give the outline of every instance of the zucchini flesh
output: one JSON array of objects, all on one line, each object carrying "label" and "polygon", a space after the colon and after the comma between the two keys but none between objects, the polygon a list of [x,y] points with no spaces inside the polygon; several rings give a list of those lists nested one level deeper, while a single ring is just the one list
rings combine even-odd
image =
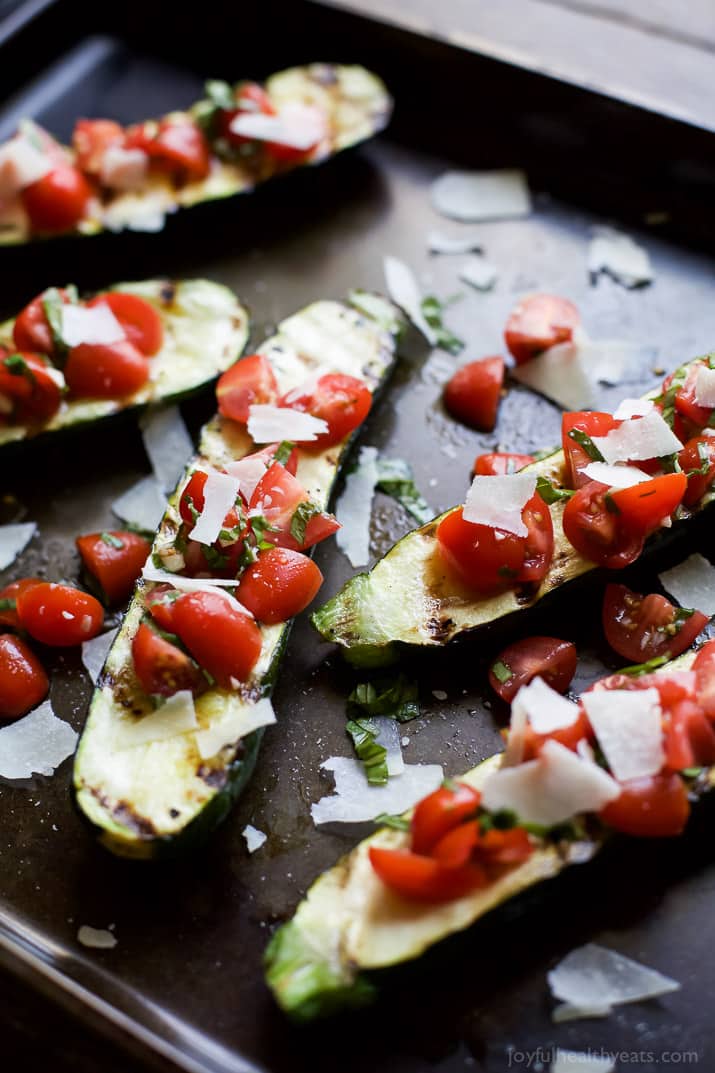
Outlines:
[{"label": "zucchini flesh", "polygon": [[[162,321],[165,337],[161,350],[150,359],[151,377],[135,394],[113,399],[87,399],[65,400],[51,419],[42,423],[0,425],[0,447],[25,440],[39,434],[52,433],[112,416],[125,410],[174,401],[191,394],[210,382],[234,363],[245,349],[249,330],[248,313],[230,289],[220,284],[204,279],[177,281],[155,279],[118,284],[111,288],[140,296],[157,309]],[[0,325],[0,345],[13,349],[12,334],[14,319]]]},{"label": "zucchini flesh", "polygon": [[[334,597],[312,614],[311,621],[324,639],[339,644],[348,661],[361,665],[374,665],[394,659],[396,645],[425,646],[442,646],[459,636],[533,605],[578,577],[598,568],[596,564],[579,554],[564,535],[562,523],[564,502],[558,501],[550,506],[554,535],[553,559],[548,572],[538,589],[522,588],[510,589],[492,596],[478,597],[447,570],[437,548],[436,531],[440,522],[453,508],[426,524],[407,533],[369,572],[358,574],[347,582]],[[546,478],[557,488],[566,488],[564,451],[558,450],[522,470]],[[680,524],[715,500],[715,491],[711,488],[694,509],[679,508]],[[646,548],[658,538],[654,535],[646,544]]]},{"label": "zucchini flesh", "polygon": [[[528,888],[553,877],[569,865],[588,861],[602,848],[609,834],[572,843],[551,843],[542,840],[529,859],[485,887],[445,904],[430,905],[404,900],[390,891],[375,874],[368,856],[370,846],[405,849],[409,844],[409,834],[390,828],[380,828],[314,882],[292,918],[274,933],[264,956],[266,979],[279,1005],[295,1021],[307,1021],[344,1009],[364,1005],[376,996],[375,978],[369,973],[413,959],[439,941],[470,926],[487,913]],[[499,753],[458,778],[477,788],[500,765]],[[689,669],[696,654],[691,651],[659,669],[658,673]],[[715,787],[715,766],[698,779],[698,794]]]},{"label": "zucchini flesh", "polygon": [[[75,759],[74,784],[77,805],[94,826],[103,844],[120,855],[144,858],[173,852],[197,842],[224,817],[251,773],[263,731],[240,732],[256,702],[271,692],[291,624],[261,626],[264,647],[249,679],[232,692],[213,687],[195,700],[199,729],[232,727],[230,741],[208,760],[200,756],[193,732],[132,747],[120,747],[119,738],[154,707],[134,676],[130,642],[139,626],[153,584],[141,580],[98,682]],[[380,323],[347,303],[319,301],[281,323],[277,334],[259,349],[270,359],[282,393],[300,384],[319,366],[362,377],[375,392],[384,382],[396,361],[396,338],[383,325],[394,320],[395,310],[386,300],[380,300]],[[198,456],[190,462],[169,503],[154,543],[154,554],[171,544],[180,524],[178,504],[185,481],[197,466],[219,466],[248,454],[255,446],[244,427],[217,416],[203,429]],[[296,475],[316,503],[326,508],[341,464],[349,448],[350,437],[341,444],[314,452],[302,451]]]},{"label": "zucchini flesh", "polygon": [[[266,81],[265,87],[274,104],[279,106],[295,102],[321,106],[328,117],[329,133],[325,150],[305,163],[316,164],[375,135],[387,125],[393,104],[382,80],[361,66],[315,63],[278,72]],[[189,182],[177,188],[166,177],[150,175],[141,190],[116,194],[102,204],[98,201],[88,216],[67,234],[92,235],[106,230],[117,231],[128,229],[143,218],[155,219],[184,207],[249,192],[259,183],[302,164],[277,164],[269,160],[258,163],[250,160],[231,162],[221,160],[212,153],[213,168],[207,178]],[[21,221],[12,220],[0,228],[0,245],[18,245],[36,238]],[[155,224],[139,225],[138,230],[156,230]],[[203,102],[198,102],[190,111],[199,111]],[[171,113],[174,119],[183,113]]]}]

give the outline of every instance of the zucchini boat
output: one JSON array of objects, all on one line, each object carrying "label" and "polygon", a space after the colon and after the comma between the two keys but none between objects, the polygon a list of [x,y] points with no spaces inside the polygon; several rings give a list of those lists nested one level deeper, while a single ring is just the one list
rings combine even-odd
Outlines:
[{"label": "zucchini boat", "polygon": [[[597,564],[578,551],[564,534],[563,521],[567,499],[574,493],[568,488],[567,461],[563,450],[557,450],[518,471],[537,477],[537,491],[551,485],[548,496],[553,532],[553,555],[548,569],[538,583],[518,584],[492,595],[477,596],[446,564],[440,553],[436,534],[441,522],[460,508],[452,508],[432,521],[406,534],[369,572],[358,574],[348,581],[335,596],[313,613],[311,621],[324,640],[339,644],[346,659],[358,665],[378,665],[395,659],[397,646],[443,646],[459,636],[536,604],[573,580],[597,568]],[[651,392],[645,399],[660,400],[667,423],[673,426],[673,395],[707,359],[697,359],[677,369],[663,393]],[[711,484],[694,504],[679,506],[672,519],[676,527],[711,503],[715,495]],[[711,483],[715,467],[710,465],[708,449],[694,456]],[[659,538],[653,534],[646,543],[646,548]],[[707,413],[700,425],[707,424]]]},{"label": "zucchini boat", "polygon": [[[71,149],[65,149],[32,121],[21,124],[18,136],[0,148],[0,244],[12,245],[58,234],[92,235],[105,230],[159,231],[167,215],[181,208],[250,191],[255,185],[299,166],[318,163],[376,134],[388,123],[392,102],[380,78],[359,66],[316,63],[276,73],[263,86],[245,81],[232,86],[216,81],[206,83],[207,97],[188,109],[124,129],[112,120],[78,120]],[[54,181],[60,171],[65,179]]]},{"label": "zucchini boat", "polygon": [[[224,818],[252,772],[264,728],[256,714],[265,709],[288,637],[289,622],[260,626],[260,656],[248,676],[224,689],[214,684],[195,698],[196,730],[180,729],[137,743],[145,717],[155,711],[154,699],[142,689],[132,661],[132,642],[147,611],[147,601],[156,585],[142,578],[99,679],[75,758],[74,785],[77,804],[94,827],[102,843],[116,854],[138,858],[155,857],[195,845]],[[327,368],[362,379],[374,394],[384,383],[396,362],[396,328],[400,323],[394,306],[373,294],[359,308],[349,302],[320,301],[280,323],[278,333],[262,345],[258,353],[266,358],[284,394]],[[182,497],[196,469],[219,468],[245,457],[257,448],[244,425],[217,415],[202,430],[199,450],[171,498],[153,547],[153,563],[168,564],[182,523]],[[325,510],[352,437],[348,435],[330,447],[300,451],[296,476],[317,507]]]},{"label": "zucchini boat", "polygon": [[[314,882],[292,918],[275,932],[265,952],[266,980],[277,1002],[292,1019],[305,1021],[369,1003],[377,996],[378,971],[413,959],[441,940],[466,928],[524,890],[553,877],[569,865],[589,861],[615,833],[593,816],[576,816],[573,822],[549,830],[528,826],[531,853],[524,859],[513,857],[511,866],[493,875],[482,885],[438,903],[413,900],[393,892],[377,874],[369,856],[372,849],[406,851],[410,846],[409,822],[415,810],[402,816],[404,830],[383,826]],[[682,780],[682,801],[695,800],[715,786],[715,766],[686,771],[672,777]],[[499,769],[505,753],[490,757],[448,786],[451,793],[462,783],[481,792],[488,778]],[[688,671],[697,655],[691,651],[657,670],[657,674]],[[500,829],[495,812],[492,831]],[[572,764],[580,761],[571,752]],[[649,674],[648,685],[657,677]]]},{"label": "zucchini boat", "polygon": [[[51,416],[36,416],[29,420],[15,420],[0,413],[0,447],[25,440],[38,434],[51,433],[102,419],[128,409],[178,401],[203,387],[232,365],[240,356],[246,344],[249,328],[248,314],[233,293],[225,286],[203,279],[176,281],[156,279],[115,285],[109,291],[140,297],[158,313],[161,335],[160,348],[147,359],[148,379],[134,391],[109,398],[83,397],[62,394],[66,389],[64,373],[66,350],[61,359],[44,355],[39,367],[40,375],[51,377],[57,394],[49,407],[57,407]],[[7,356],[1,360],[9,371],[12,362],[18,362],[20,369],[12,368],[18,383],[34,373],[23,366],[17,342],[13,338],[14,319],[0,325],[0,353]],[[8,407],[11,401],[2,390],[13,382],[4,369],[0,369],[0,403],[4,397]]]}]

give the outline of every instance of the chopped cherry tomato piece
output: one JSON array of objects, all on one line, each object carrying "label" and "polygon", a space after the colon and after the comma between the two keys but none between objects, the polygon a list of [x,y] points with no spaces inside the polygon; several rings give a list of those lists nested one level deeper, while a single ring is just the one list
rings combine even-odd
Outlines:
[{"label": "chopped cherry tomato piece", "polygon": [[599,815],[604,822],[620,832],[639,837],[666,837],[678,835],[683,831],[689,817],[690,807],[685,784],[678,774],[670,773],[661,773],[657,775],[631,780],[623,784],[620,796],[606,805]]},{"label": "chopped cherry tomato piece", "polygon": [[489,671],[489,681],[492,688],[505,702],[510,703],[521,687],[528,684],[536,677],[542,677],[551,688],[562,694],[567,690],[575,674],[577,662],[577,651],[573,643],[547,636],[536,636],[522,639],[508,646],[500,652]]},{"label": "chopped cherry tomato piece", "polygon": [[63,164],[54,168],[43,177],[26,187],[22,192],[21,197],[34,231],[52,233],[73,229],[85,214],[93,191],[81,171],[68,164]]},{"label": "chopped cherry tomato piece", "polygon": [[665,711],[664,720],[666,766],[672,770],[677,771],[700,766],[709,766],[715,763],[715,731],[700,705],[692,700],[681,700]]},{"label": "chopped cherry tomato piece", "polygon": [[174,633],[173,610],[175,602],[179,597],[179,592],[167,584],[158,584],[148,596],[146,602],[147,609],[159,628],[169,633]]},{"label": "chopped cherry tomato piece", "polygon": [[612,502],[622,517],[624,526],[635,532],[642,533],[646,536],[658,529],[664,520],[670,517],[681,502],[687,488],[687,479],[684,473],[673,473],[657,477],[630,487],[614,490],[611,494]]},{"label": "chopped cherry tomato piece", "polygon": [[86,304],[90,307],[101,305],[108,306],[119,322],[124,331],[129,342],[146,356],[153,356],[161,349],[163,342],[163,326],[161,318],[155,307],[149,302],[137,295],[119,291],[113,291],[97,295]]},{"label": "chopped cherry tomato piece", "polygon": [[429,853],[433,848],[448,832],[467,819],[475,815],[481,800],[481,794],[465,782],[449,782],[418,802],[414,810],[411,823],[411,847],[414,852],[420,854]]},{"label": "chopped cherry tomato piece", "polygon": [[[261,514],[273,529],[265,532],[262,538],[276,545],[294,550],[304,550],[325,539],[341,527],[333,516],[315,508],[316,513],[311,513],[311,503],[309,495],[297,479],[278,463],[273,463],[256,486],[249,504],[249,514],[256,513]],[[296,510],[305,513],[305,527],[302,543],[291,532],[291,527],[295,528]]]},{"label": "chopped cherry tomato piece", "polygon": [[[696,382],[699,365],[707,365],[707,361],[691,363],[687,371],[683,385],[676,392],[674,398],[674,405],[678,415],[699,428],[706,426],[713,412],[712,408],[699,405],[696,399]],[[673,373],[664,380],[661,392],[666,393],[671,388],[673,380],[677,373]]]},{"label": "chopped cherry tomato piece", "polygon": [[479,865],[471,863],[455,867],[429,857],[422,856],[405,849],[390,849],[373,846],[369,850],[370,861],[379,878],[392,890],[407,899],[435,904],[454,900],[467,894],[473,890],[486,885],[487,879],[485,872]]},{"label": "chopped cherry tomato piece", "polygon": [[602,612],[602,620],[606,639],[611,648],[625,659],[633,663],[642,663],[666,654],[671,659],[686,650],[708,622],[708,617],[699,611],[684,611],[675,607],[661,594],[642,595],[631,591],[623,585],[612,583],[606,587]]},{"label": "chopped cherry tomato piece", "polygon": [[508,349],[518,364],[524,363],[540,352],[552,346],[572,339],[574,331],[580,323],[580,315],[574,304],[568,300],[560,297],[546,294],[533,294],[521,300],[509,316],[506,324],[504,337]]},{"label": "chopped cherry tomato piece", "polygon": [[234,95],[236,102],[235,109],[221,111],[219,119],[219,135],[224,138],[232,145],[241,145],[253,140],[244,136],[237,134],[231,130],[231,123],[237,116],[245,114],[257,114],[274,115],[276,110],[265,90],[258,83],[250,82],[244,82],[234,88]]},{"label": "chopped cherry tomato piece", "polygon": [[691,507],[697,504],[712,485],[715,478],[715,440],[712,436],[704,435],[690,438],[678,455],[678,460],[681,470],[686,474],[688,481],[687,490],[682,500],[685,505]]},{"label": "chopped cherry tomato piece", "polygon": [[42,701],[48,692],[49,686],[48,678],[40,662],[26,643],[20,638],[11,634],[2,634],[0,638],[0,719],[12,719],[24,715]]},{"label": "chopped cherry tomato piece", "polygon": [[715,719],[715,640],[710,640],[698,651],[692,667],[696,677],[696,690],[698,702],[710,719]]},{"label": "chopped cherry tomato piece", "polygon": [[495,427],[498,407],[504,380],[504,360],[500,355],[471,362],[458,369],[448,382],[444,390],[444,400],[446,408],[454,417],[468,425],[483,431],[490,431]]},{"label": "chopped cherry tomato piece", "polygon": [[[41,578],[30,577],[16,580],[0,590],[0,626],[18,630],[20,626],[16,608],[16,602],[19,594],[37,584],[43,583]],[[7,602],[8,606],[4,606]]]},{"label": "chopped cherry tomato piece", "polygon": [[[43,302],[44,292],[32,300],[18,315],[13,326],[13,341],[19,351],[27,351],[45,354],[52,356],[55,349],[52,331],[46,316]],[[65,290],[60,289],[58,293],[63,303],[68,304],[70,299]]]},{"label": "chopped cherry tomato piece", "polygon": [[372,392],[364,381],[355,377],[338,373],[324,374],[308,390],[299,386],[282,397],[278,405],[307,413],[326,422],[328,426],[327,431],[318,435],[315,439],[301,445],[311,450],[322,450],[341,442],[366,419],[372,404]]},{"label": "chopped cherry tomato piece", "polygon": [[108,148],[113,145],[121,145],[124,139],[124,131],[121,125],[112,120],[100,119],[81,119],[76,122],[72,137],[72,144],[76,154],[76,165],[81,171],[98,177],[101,172],[105,154]]},{"label": "chopped cherry tomato piece", "polygon": [[134,637],[132,643],[132,654],[135,672],[144,691],[149,694],[170,696],[182,690],[189,690],[195,694],[206,687],[207,682],[200,669],[192,659],[177,646],[162,637],[146,624],[142,622]]},{"label": "chopped cherry tomato piece", "polygon": [[529,723],[525,726],[521,760],[526,761],[538,756],[546,742],[555,741],[573,751],[577,751],[577,747],[580,741],[593,739],[593,732],[584,710],[579,710],[578,716],[572,724],[551,731],[547,733],[537,733]]},{"label": "chopped cherry tomato piece", "polygon": [[3,402],[0,412],[0,422],[20,423],[49,420],[60,408],[62,391],[51,370],[40,355],[26,352],[4,355],[0,359],[0,398]]},{"label": "chopped cherry tomato piece", "polygon": [[173,611],[174,627],[179,637],[202,668],[214,678],[222,688],[235,688],[235,684],[248,678],[261,653],[262,639],[260,630],[251,617],[236,610],[222,594],[199,591],[182,595],[176,602]]},{"label": "chopped cherry tomato piece", "polygon": [[17,614],[21,627],[37,640],[48,645],[63,647],[77,645],[94,637],[100,632],[104,619],[104,614],[101,604],[92,596],[71,586],[44,582],[25,588],[16,598]]},{"label": "chopped cherry tomato piece", "polygon": [[76,397],[111,399],[133,394],[149,380],[150,365],[144,354],[127,339],[113,344],[81,344],[70,349],[64,372],[66,381],[71,394]]},{"label": "chopped cherry tomato piece", "polygon": [[260,553],[257,561],[248,567],[241,578],[236,597],[259,621],[270,625],[286,621],[303,610],[313,600],[323,582],[323,575],[313,561],[301,553],[283,547],[277,547]]},{"label": "chopped cherry tomato piece", "polygon": [[182,492],[179,505],[179,509],[182,520],[185,524],[193,528],[199,514],[204,510],[204,489],[207,478],[207,472],[197,470],[192,473]]},{"label": "chopped cherry tomato piece", "polygon": [[535,461],[534,456],[515,453],[500,452],[482,454],[476,457],[473,470],[474,475],[493,476],[506,475],[516,472]]},{"label": "chopped cherry tomato piece", "polygon": [[610,413],[593,411],[594,412],[573,412],[565,413],[562,418],[562,445],[566,462],[566,477],[568,486],[573,489],[578,489],[590,481],[589,477],[583,474],[583,470],[593,459],[579,440],[583,435],[589,438],[605,436],[620,424]]},{"label": "chopped cherry tomato piece", "polygon": [[219,411],[223,416],[244,424],[248,422],[250,406],[256,404],[273,404],[277,402],[279,393],[277,380],[270,363],[265,355],[253,354],[239,360],[219,378],[216,390]]},{"label": "chopped cherry tomato piece", "polygon": [[85,567],[98,581],[109,603],[117,603],[129,597],[151,550],[151,542],[131,531],[110,531],[85,535],[76,539],[76,544]]},{"label": "chopped cherry tomato piece", "polygon": [[151,122],[128,128],[124,145],[128,148],[139,148],[148,154],[157,167],[181,179],[200,180],[207,177],[212,167],[208,142],[199,127],[189,117],[176,120],[167,119],[159,121],[158,128],[155,123]]}]

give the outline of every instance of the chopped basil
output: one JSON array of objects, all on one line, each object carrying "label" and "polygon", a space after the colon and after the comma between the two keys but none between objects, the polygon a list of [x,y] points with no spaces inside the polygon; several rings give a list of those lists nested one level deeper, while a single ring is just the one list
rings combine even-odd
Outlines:
[{"label": "chopped basil", "polygon": [[650,672],[666,664],[670,659],[670,653],[667,652],[641,664],[631,665],[621,669],[618,673],[636,677]]},{"label": "chopped basil", "polygon": [[513,676],[513,672],[507,664],[500,659],[491,666],[491,670],[493,674],[500,683],[503,684],[510,680]]},{"label": "chopped basil", "polygon": [[210,569],[214,571],[222,570],[229,564],[228,556],[223,555],[210,545],[203,545],[202,549],[204,557]]},{"label": "chopped basil", "polygon": [[594,461],[605,462],[604,457],[594,443],[591,437],[584,431],[573,427],[568,433],[569,438],[579,444],[589,457]]},{"label": "chopped basil", "polygon": [[680,366],[672,375],[671,382],[667,390],[653,401],[660,406],[662,417],[672,429],[675,417],[675,397],[684,385],[688,374],[688,366]]},{"label": "chopped basil", "polygon": [[120,539],[116,537],[111,533],[107,532],[102,532],[100,538],[103,543],[118,550],[124,549],[124,542]]},{"label": "chopped basil", "polygon": [[398,458],[394,459],[378,459],[377,465],[378,477],[376,488],[395,499],[421,524],[425,524],[434,518],[434,512],[416,487],[411,468],[405,460]]},{"label": "chopped basil", "polygon": [[674,453],[670,455],[660,457],[658,460],[664,473],[668,474],[682,472],[677,453]]},{"label": "chopped basil", "polygon": [[315,504],[309,500],[303,500],[297,507],[292,516],[290,527],[290,533],[301,547],[304,544],[307,525],[311,518],[321,513],[320,508]]},{"label": "chopped basil", "polygon": [[609,490],[604,496],[604,504],[608,512],[615,515],[619,515],[621,513],[620,509],[615,501],[611,492]]},{"label": "chopped basil", "polygon": [[[42,305],[51,333],[56,356],[65,357],[69,348],[63,337],[62,332],[63,327],[62,308],[64,304],[62,295],[56,287],[46,289],[42,296]],[[69,285],[63,289],[72,303],[76,303],[78,299],[76,288]]]},{"label": "chopped basil", "polygon": [[278,447],[273,458],[273,463],[276,462],[284,466],[290,457],[295,445],[289,441],[282,441]]},{"label": "chopped basil", "polygon": [[253,515],[248,518],[248,523],[251,529],[256,542],[256,546],[258,550],[267,550],[273,546],[272,543],[264,539],[265,532],[271,532],[276,531],[277,527],[271,525],[263,515]]},{"label": "chopped basil", "polygon": [[406,832],[410,831],[410,820],[400,815],[393,815],[385,813],[380,813],[373,821],[376,825],[383,826]]},{"label": "chopped basil", "polygon": [[574,491],[562,488],[557,488],[553,483],[543,476],[537,476],[536,491],[548,506],[559,501],[566,501],[574,495]]},{"label": "chopped basil", "polygon": [[459,354],[466,344],[443,325],[443,310],[460,295],[441,303],[435,296],[426,296],[421,303],[421,309],[426,321],[435,333],[437,346],[454,355]]},{"label": "chopped basil", "polygon": [[231,111],[236,109],[237,103],[232,87],[229,83],[221,80],[209,80],[204,84],[204,89],[206,97],[215,108],[225,111]]},{"label": "chopped basil", "polygon": [[545,459],[549,457],[554,454],[561,449],[558,445],[550,448],[543,449],[534,453],[533,455],[534,461],[540,461]]},{"label": "chopped basil", "polygon": [[705,769],[702,767],[691,767],[680,770],[682,775],[687,778],[697,778]]},{"label": "chopped basil", "polygon": [[401,673],[394,679],[377,679],[373,682],[366,682],[358,684],[348,697],[348,716],[354,719],[363,716],[388,716],[400,722],[407,722],[419,716],[418,688],[416,683],[410,681]]},{"label": "chopped basil", "polygon": [[0,601],[0,612],[7,611],[16,611],[16,603],[15,599],[9,598],[2,598]]},{"label": "chopped basil", "polygon": [[3,365],[11,375],[24,377],[33,385],[36,381],[36,377],[21,353],[13,353],[3,359]]},{"label": "chopped basil", "polygon": [[362,763],[368,783],[372,785],[385,785],[388,779],[387,760],[387,752],[384,746],[377,744],[376,739],[377,730],[370,720],[364,719],[347,720],[346,729],[351,738],[358,757]]}]

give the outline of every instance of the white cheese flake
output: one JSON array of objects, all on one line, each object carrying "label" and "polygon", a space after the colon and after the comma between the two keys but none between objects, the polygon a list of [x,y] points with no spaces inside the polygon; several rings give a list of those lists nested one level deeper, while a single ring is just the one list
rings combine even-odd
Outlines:
[{"label": "white cheese flake", "polygon": [[419,800],[438,788],[443,779],[443,771],[440,765],[405,765],[402,773],[388,779],[387,785],[370,787],[361,762],[352,758],[332,757],[325,761],[320,767],[333,773],[335,780],[335,793],[322,798],[310,808],[315,825],[332,822],[361,822],[373,819],[382,813],[398,814],[413,806]]},{"label": "white cheese flake", "polygon": [[528,530],[522,518],[522,512],[526,504],[534,495],[536,488],[536,476],[528,473],[516,473],[500,476],[475,476],[466,498],[463,510],[463,516],[466,521],[506,531],[522,537],[527,536]]},{"label": "white cheese flake", "polygon": [[113,735],[114,747],[121,750],[141,746],[155,742],[170,740],[196,730],[198,725],[193,696],[189,690],[181,690],[171,696],[153,712],[132,721],[124,720],[115,727]]},{"label": "white cheese flake", "polygon": [[449,218],[471,222],[525,217],[531,213],[531,201],[525,173],[517,168],[479,171],[447,171],[434,181],[431,188],[432,203],[437,212]]},{"label": "white cheese flake", "polygon": [[218,539],[225,517],[234,505],[239,493],[239,478],[210,468],[203,488],[204,506],[190,534],[191,539],[205,545],[211,545]]},{"label": "white cheese flake", "polygon": [[386,749],[386,763],[388,776],[400,775],[404,770],[404,763],[400,735],[400,725],[395,719],[388,716],[373,716],[368,720],[376,729],[375,743]]},{"label": "white cheese flake", "polygon": [[561,1003],[554,1008],[552,1012],[552,1021],[557,1024],[574,1020],[600,1018],[609,1016],[612,1012],[612,1007],[607,1005],[598,1005],[594,1004],[586,1005],[579,1005],[568,1003]]},{"label": "white cheese flake", "polygon": [[550,1073],[612,1073],[615,1069],[615,1060],[606,1054],[598,1054],[583,1052],[579,1052],[557,1048],[550,1067]]},{"label": "white cheese flake", "polygon": [[549,348],[531,360],[510,370],[510,375],[519,382],[529,387],[555,402],[563,408],[577,410],[591,405],[595,398],[594,379],[586,366],[581,349],[577,343],[565,342]]},{"label": "white cheese flake", "polygon": [[711,369],[707,364],[700,364],[697,369],[694,386],[695,394],[695,400],[698,405],[708,408],[715,408],[715,369]]},{"label": "white cheese flake", "polygon": [[383,261],[386,284],[389,296],[403,311],[412,323],[420,332],[431,346],[435,346],[437,341],[436,333],[428,323],[422,310],[422,298],[417,281],[411,269],[403,262],[392,256],[386,256]]},{"label": "white cheese flake", "polygon": [[47,175],[54,168],[49,154],[36,147],[30,139],[19,133],[0,147],[0,200],[4,201],[11,198],[25,188]]},{"label": "white cheese flake", "polygon": [[651,399],[633,398],[626,398],[621,401],[613,413],[613,417],[618,420],[623,420],[635,417],[644,417],[654,409],[654,403]]},{"label": "white cheese flake", "polygon": [[246,842],[248,852],[251,854],[260,848],[267,840],[267,836],[264,832],[249,824],[243,829],[242,834]]},{"label": "white cheese flake", "polygon": [[12,564],[25,548],[37,532],[37,525],[33,521],[23,523],[13,523],[0,526],[0,570],[3,570]]},{"label": "white cheese flake", "polygon": [[193,452],[193,444],[179,407],[173,406],[149,411],[141,417],[139,423],[145,449],[160,489],[168,495],[176,486],[188,460]]},{"label": "white cheese flake", "polygon": [[100,180],[103,185],[115,190],[126,191],[137,190],[145,184],[149,165],[149,155],[140,148],[125,148],[120,145],[109,145],[105,151],[102,160],[100,171]]},{"label": "white cheese flake", "polygon": [[249,416],[247,426],[248,432],[255,443],[264,444],[285,440],[297,443],[313,442],[320,435],[328,431],[328,425],[324,420],[303,412],[285,407],[280,407],[270,404],[254,404],[249,407]]},{"label": "white cheese flake", "polygon": [[77,937],[78,941],[85,947],[96,949],[112,949],[116,947],[118,943],[116,936],[109,929],[98,929],[88,925],[83,925],[78,928]]},{"label": "white cheese flake", "polygon": [[91,680],[95,685],[103,667],[110,649],[118,632],[118,627],[98,635],[81,645],[81,654],[82,662]]},{"label": "white cheese flake", "polygon": [[45,701],[27,715],[13,723],[0,729],[0,776],[9,779],[28,779],[34,773],[49,776],[65,759],[73,754],[78,735],[69,724],[55,716],[49,700]]},{"label": "white cheese flake", "polygon": [[160,488],[155,476],[152,474],[141,479],[133,485],[117,499],[113,503],[111,509],[116,516],[140,530],[150,532],[156,530],[161,520],[167,505],[166,497]]},{"label": "white cheese flake", "polygon": [[[146,581],[170,584],[179,591],[187,592],[204,591],[217,592],[224,588],[235,588],[238,581],[234,578],[190,578],[156,567],[150,555],[142,571],[142,578]],[[228,593],[220,593],[232,601],[234,605],[246,614],[250,614],[237,600]]]},{"label": "white cheese flake", "polygon": [[648,253],[629,236],[612,228],[606,227],[595,227],[588,249],[588,271],[594,278],[603,271],[628,288],[636,287],[650,282],[655,278]]},{"label": "white cheese flake", "polygon": [[540,677],[536,677],[528,684],[520,688],[513,700],[512,709],[522,707],[526,713],[529,722],[537,734],[548,734],[555,730],[562,729],[575,723],[579,714],[579,706],[572,701],[564,697],[552,688]]},{"label": "white cheese flake", "polygon": [[276,723],[276,716],[270,699],[265,697],[252,704],[233,705],[222,719],[214,721],[207,728],[195,732],[195,740],[200,756],[205,760],[214,757],[225,747],[234,744],[255,730]]},{"label": "white cheese flake", "polygon": [[449,255],[456,255],[482,252],[481,241],[476,235],[458,236],[451,236],[435,230],[428,232],[427,241],[427,246],[430,253]]},{"label": "white cheese flake", "polygon": [[653,408],[645,416],[625,420],[621,425],[602,437],[593,437],[593,442],[602,455],[605,462],[611,464],[665,457],[682,450],[682,445],[659,412]]},{"label": "white cheese flake", "polygon": [[715,567],[699,553],[694,553],[676,566],[659,574],[660,583],[669,595],[674,598],[681,607],[696,609],[711,617],[715,614]]},{"label": "white cheese flake", "polygon": [[571,1006],[605,1008],[665,995],[680,989],[680,984],[674,980],[617,952],[593,943],[572,950],[546,977],[553,997]]},{"label": "white cheese flake", "polygon": [[378,451],[374,446],[363,446],[360,451],[357,468],[347,476],[344,489],[336,504],[336,517],[342,528],[336,532],[336,543],[353,567],[358,568],[368,565],[370,549],[370,524],[375,487],[379,478],[377,463]]},{"label": "white cheese flake", "polygon": [[227,472],[238,479],[241,492],[248,503],[260,480],[267,470],[266,460],[257,454],[251,454],[243,458],[226,464],[225,468]]},{"label": "white cheese flake", "polygon": [[65,303],[61,307],[61,326],[60,333],[65,344],[69,347],[73,347],[85,344],[94,345],[109,345],[125,340],[126,333],[108,305],[101,303],[91,307]]},{"label": "white cheese flake", "polygon": [[623,464],[610,465],[606,463],[594,461],[585,466],[582,471],[590,480],[597,481],[612,488],[620,489],[630,487],[651,479],[651,477],[637,467]]},{"label": "white cheese flake", "polygon": [[659,772],[665,760],[662,741],[663,735],[661,723],[662,715],[658,691],[654,688],[638,690],[596,690],[583,695],[582,702],[610,769],[617,780],[622,781],[653,775]]},{"label": "white cheese flake", "polygon": [[241,112],[231,122],[230,129],[233,133],[253,140],[274,142],[302,151],[307,151],[324,139],[327,130],[325,113],[320,108],[291,101],[283,107],[277,115],[270,115],[258,112],[249,113]]},{"label": "white cheese flake", "polygon": [[476,289],[483,291],[491,290],[498,279],[498,271],[495,266],[480,256],[474,256],[465,262],[459,270],[459,278]]}]

